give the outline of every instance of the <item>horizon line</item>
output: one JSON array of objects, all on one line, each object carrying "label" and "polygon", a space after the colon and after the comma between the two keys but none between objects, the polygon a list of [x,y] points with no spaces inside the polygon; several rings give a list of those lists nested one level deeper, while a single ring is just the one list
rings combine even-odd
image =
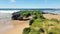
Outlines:
[{"label": "horizon line", "polygon": [[0,10],[60,10],[60,8],[0,8]]}]

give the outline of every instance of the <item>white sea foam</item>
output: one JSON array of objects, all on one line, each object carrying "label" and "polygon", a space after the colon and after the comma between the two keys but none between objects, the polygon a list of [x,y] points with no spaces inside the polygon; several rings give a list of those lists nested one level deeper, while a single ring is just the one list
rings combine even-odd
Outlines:
[{"label": "white sea foam", "polygon": [[0,10],[0,13],[10,13],[17,12],[19,10]]}]

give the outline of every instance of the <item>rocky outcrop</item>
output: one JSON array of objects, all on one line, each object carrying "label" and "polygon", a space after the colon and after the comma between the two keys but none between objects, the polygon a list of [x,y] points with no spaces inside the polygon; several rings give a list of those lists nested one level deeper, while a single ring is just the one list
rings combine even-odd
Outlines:
[{"label": "rocky outcrop", "polygon": [[12,13],[12,19],[14,20],[18,20],[20,17],[20,13],[19,12],[16,12]]},{"label": "rocky outcrop", "polygon": [[27,14],[25,18],[21,16],[20,12],[15,12],[13,13],[12,14],[12,20],[29,20],[31,18],[27,18],[32,15],[28,14]]}]

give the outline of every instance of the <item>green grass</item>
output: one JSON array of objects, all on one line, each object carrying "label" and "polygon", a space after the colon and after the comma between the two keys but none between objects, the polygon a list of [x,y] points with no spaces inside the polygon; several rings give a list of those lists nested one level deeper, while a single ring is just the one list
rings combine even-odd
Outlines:
[{"label": "green grass", "polygon": [[53,34],[60,34],[60,28],[55,27],[51,29],[48,34],[52,33]]},{"label": "green grass", "polygon": [[23,34],[29,34],[30,30],[30,28],[26,28],[23,30]]},{"label": "green grass", "polygon": [[[32,15],[36,15],[34,16],[33,17],[30,21],[29,23],[30,27],[31,28],[25,28],[23,32],[23,34],[44,34],[42,33],[47,34],[60,34],[60,21],[54,18],[53,18],[50,20],[43,17],[43,13],[39,11],[35,11],[29,12],[27,11],[26,13],[24,12],[26,14],[30,13]],[[25,16],[26,16],[26,15],[25,14]],[[50,28],[52,29],[49,29]]]},{"label": "green grass", "polygon": [[50,20],[58,23],[60,23],[60,21],[58,19],[53,18]]}]

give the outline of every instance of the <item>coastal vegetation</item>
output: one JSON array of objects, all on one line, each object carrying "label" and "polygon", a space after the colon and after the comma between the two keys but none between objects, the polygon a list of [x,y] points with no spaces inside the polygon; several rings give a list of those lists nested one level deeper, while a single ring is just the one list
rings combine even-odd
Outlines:
[{"label": "coastal vegetation", "polygon": [[[29,23],[30,27],[28,28],[26,28],[23,30],[23,34],[60,34],[60,26],[59,28],[60,24],[60,20],[54,18],[50,19],[46,19],[43,15],[43,14],[47,14],[40,10],[23,10],[25,11],[21,11],[11,14],[13,15],[12,18],[14,20],[23,20],[21,21],[26,20],[30,20]],[[54,13],[54,15],[55,15],[55,14]]]},{"label": "coastal vegetation", "polygon": [[[28,10],[24,10],[26,11],[21,11],[13,13],[12,16],[13,14],[12,19],[15,20],[19,20],[30,17],[31,16],[32,17],[42,17],[43,12],[45,15],[45,13],[40,10],[34,10],[30,11]],[[41,16],[39,16],[39,15],[40,15]]]}]

